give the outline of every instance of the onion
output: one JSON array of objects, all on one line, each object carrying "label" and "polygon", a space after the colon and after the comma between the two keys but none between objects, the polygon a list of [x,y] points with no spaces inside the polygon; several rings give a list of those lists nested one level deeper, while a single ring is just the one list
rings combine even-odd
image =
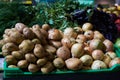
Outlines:
[{"label": "onion", "polygon": [[94,50],[92,53],[92,55],[93,59],[98,60],[102,60],[104,58],[104,54],[102,50]]},{"label": "onion", "polygon": [[116,57],[118,58],[114,58],[114,59],[110,61],[109,66],[110,67],[111,67],[117,64],[120,64],[120,58]]}]

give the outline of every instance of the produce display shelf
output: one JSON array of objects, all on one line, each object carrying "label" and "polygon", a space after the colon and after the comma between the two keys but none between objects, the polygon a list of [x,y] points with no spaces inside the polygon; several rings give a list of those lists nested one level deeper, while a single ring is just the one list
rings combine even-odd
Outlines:
[{"label": "produce display shelf", "polygon": [[[69,74],[67,75],[74,73],[87,73],[85,74],[92,73],[99,73],[112,72],[116,72],[120,70],[120,64],[117,64],[110,68],[97,70],[79,70],[75,71],[69,70],[57,70],[47,74],[44,74],[40,72],[34,73],[29,72],[25,71],[23,71],[19,68],[9,68],[8,69],[7,64],[4,60],[4,78],[18,77],[23,76],[33,76],[40,75],[38,76],[43,75],[41,76],[45,75],[43,76],[48,75],[54,75],[59,76],[60,75]],[[120,57],[120,49],[115,46],[115,51],[118,57]]]}]

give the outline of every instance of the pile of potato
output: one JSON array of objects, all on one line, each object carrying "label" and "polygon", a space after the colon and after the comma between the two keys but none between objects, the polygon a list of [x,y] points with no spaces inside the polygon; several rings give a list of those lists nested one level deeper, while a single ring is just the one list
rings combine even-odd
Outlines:
[{"label": "pile of potato", "polygon": [[44,24],[41,26],[37,25],[37,24],[32,26],[31,28],[28,27],[22,23],[17,23],[14,28],[10,29],[6,29],[4,32],[3,38],[0,42],[0,46],[2,49],[2,53],[4,57],[5,55],[5,59],[9,68],[19,67],[20,69],[29,71],[34,73],[39,71],[43,73],[48,73],[57,69],[64,70],[64,69],[71,70],[77,70],[84,69],[82,70],[95,69],[100,69],[112,67],[113,65],[118,64],[120,63],[120,58],[117,57],[114,51],[113,43],[109,40],[104,38],[104,36],[98,31],[92,31],[92,24],[88,23],[83,24],[83,26],[82,27],[66,28],[63,32],[57,29],[51,28],[48,24]]}]

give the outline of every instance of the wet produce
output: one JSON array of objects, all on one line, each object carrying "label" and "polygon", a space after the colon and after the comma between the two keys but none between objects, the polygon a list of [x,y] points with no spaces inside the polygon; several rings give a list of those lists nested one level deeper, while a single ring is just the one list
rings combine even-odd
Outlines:
[{"label": "wet produce", "polygon": [[[93,26],[92,24],[87,22],[88,23],[83,24],[83,28],[78,26],[74,28],[70,27],[67,28],[63,31],[56,29],[51,28],[48,24],[46,24],[40,25],[43,27],[39,27],[41,26],[37,24],[31,27],[27,27],[25,24],[21,23],[16,23],[15,28],[10,29],[6,29],[4,32],[3,38],[0,43],[2,49],[2,53],[5,58],[6,63],[8,68],[19,68],[24,71],[27,71],[33,73],[40,72],[44,74],[45,74],[56,71],[73,70],[71,71],[94,69],[100,69],[109,68],[117,64],[120,64],[119,59],[114,51],[114,46],[112,42],[104,37],[100,32],[96,30],[92,30]],[[17,37],[21,37],[21,41],[17,40]],[[7,43],[6,39],[6,37],[8,41],[9,40]],[[16,36],[15,37],[16,34],[20,36]]]}]

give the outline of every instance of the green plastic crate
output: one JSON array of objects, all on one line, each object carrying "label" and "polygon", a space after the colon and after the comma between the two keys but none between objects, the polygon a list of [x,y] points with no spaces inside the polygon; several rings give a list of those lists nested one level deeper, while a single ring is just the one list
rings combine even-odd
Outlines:
[{"label": "green plastic crate", "polygon": [[[38,76],[42,75],[46,76],[44,75],[54,75],[59,76],[60,74],[64,74],[62,75],[67,74],[69,75],[71,73],[88,73],[86,74],[91,73],[102,73],[105,72],[103,73],[108,72],[112,72],[119,71],[120,69],[120,64],[117,64],[112,67],[107,69],[93,70],[81,70],[75,71],[69,70],[59,71],[61,70],[54,71],[48,74],[44,74],[40,72],[34,73],[29,72],[25,72],[18,68],[9,68],[8,69],[7,64],[4,60],[4,78],[18,77],[23,76],[32,76],[36,75],[34,76],[40,75]],[[115,51],[118,57],[120,57],[120,49],[115,46]]]}]

